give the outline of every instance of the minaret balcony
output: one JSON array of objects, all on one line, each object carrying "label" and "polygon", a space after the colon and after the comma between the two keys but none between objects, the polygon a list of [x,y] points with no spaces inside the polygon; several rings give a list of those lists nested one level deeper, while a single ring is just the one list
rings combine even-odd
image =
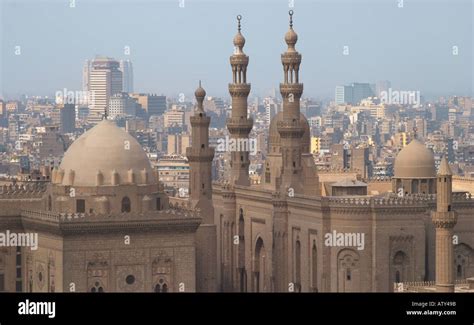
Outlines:
[{"label": "minaret balcony", "polygon": [[197,148],[190,147],[186,148],[186,158],[187,156],[189,162],[201,162],[212,161],[214,157],[215,149],[211,147],[203,148]]},{"label": "minaret balcony", "polygon": [[231,134],[248,136],[247,135],[249,134],[253,127],[253,119],[251,118],[234,118],[230,117],[232,118],[227,118],[226,124],[228,129]]},{"label": "minaret balcony", "polygon": [[281,60],[283,65],[290,64],[297,64],[299,65],[301,63],[302,57],[298,52],[288,52],[281,54]]},{"label": "minaret balcony", "polygon": [[283,98],[291,98],[292,95],[294,99],[299,99],[301,96],[303,92],[303,84],[301,83],[280,83],[280,92]]},{"label": "minaret balcony", "polygon": [[437,212],[432,212],[432,221],[436,228],[453,228],[457,222],[457,215],[454,211],[444,212],[439,212],[435,211]]},{"label": "minaret balcony", "polygon": [[193,127],[196,126],[203,126],[207,128],[209,126],[211,118],[208,116],[203,116],[195,115],[190,117],[191,126]]},{"label": "minaret balcony", "polygon": [[247,83],[232,83],[228,85],[229,90],[229,94],[230,93],[232,97],[248,97],[248,96],[250,92],[251,85]]},{"label": "minaret balcony", "polygon": [[238,53],[240,54],[235,54],[230,57],[230,64],[232,65],[236,65],[247,66],[249,62],[249,58],[247,55],[243,55],[243,53]]}]

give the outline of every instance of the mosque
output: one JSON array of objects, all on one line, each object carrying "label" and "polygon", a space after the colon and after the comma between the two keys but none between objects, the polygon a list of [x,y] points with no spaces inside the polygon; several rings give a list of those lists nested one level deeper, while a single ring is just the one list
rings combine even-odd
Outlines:
[{"label": "mosque", "polygon": [[[323,184],[310,152],[310,129],[307,119],[300,112],[300,99],[304,89],[299,76],[302,55],[296,50],[298,36],[293,28],[293,12],[290,10],[290,26],[284,38],[288,48],[281,56],[284,74],[280,89],[283,100],[283,110],[273,118],[269,129],[268,150],[261,184],[251,184],[249,177],[249,151],[231,151],[230,173],[224,181],[212,182],[211,172],[214,149],[208,145],[210,118],[202,108],[206,92],[200,85],[195,94],[197,102],[194,114],[191,118],[192,144],[186,151],[190,166],[189,199],[167,197],[144,151],[136,140],[109,120],[105,119],[76,140],[67,151],[59,167],[51,171],[51,182],[44,186],[3,186],[0,191],[0,232],[38,233],[38,247],[0,247],[0,291],[49,292],[392,292],[398,285],[432,287],[437,291],[452,292],[474,275],[474,202],[469,192],[452,192],[452,171],[444,158],[437,172],[432,152],[416,138],[400,151],[395,162],[395,175],[391,181],[391,189],[376,195],[353,194],[351,181],[337,182],[337,195],[322,195]],[[248,116],[247,99],[251,87],[247,79],[248,56],[244,52],[245,39],[242,33],[239,15],[237,34],[233,41],[236,49],[230,60],[232,75],[229,91],[232,98],[232,111],[226,125],[232,139],[248,139],[254,121]],[[353,235],[364,240],[363,246],[324,240],[326,235],[335,233],[351,240]],[[368,185],[358,181],[359,188]]]}]

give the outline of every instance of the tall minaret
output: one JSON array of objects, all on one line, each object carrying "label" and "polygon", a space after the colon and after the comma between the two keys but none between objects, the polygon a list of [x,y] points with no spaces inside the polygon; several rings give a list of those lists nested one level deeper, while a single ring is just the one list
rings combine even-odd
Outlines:
[{"label": "tall minaret", "polygon": [[214,211],[212,199],[212,176],[211,172],[214,153],[214,148],[209,147],[209,133],[210,117],[205,114],[203,107],[203,103],[206,93],[199,81],[199,86],[195,93],[197,104],[194,114],[190,119],[192,130],[192,146],[187,148],[186,153],[190,167],[190,200],[192,208],[199,208],[202,220],[202,222],[196,233],[196,287],[198,292],[215,292],[217,288],[217,228],[214,222]]},{"label": "tall minaret", "polygon": [[301,61],[301,54],[296,51],[295,47],[298,37],[293,28],[293,11],[289,10],[290,22],[289,30],[285,36],[285,40],[288,46],[287,51],[281,55],[284,74],[284,82],[280,84],[280,90],[283,100],[283,121],[278,122],[277,128],[281,138],[282,158],[282,187],[285,192],[290,187],[296,192],[301,192],[302,188],[302,152],[301,143],[304,130],[300,122],[300,100],[303,90],[303,84],[299,82],[299,69]]},{"label": "tall minaret", "polygon": [[457,221],[457,217],[452,208],[452,173],[447,160],[443,157],[440,164],[437,177],[437,211],[432,213],[432,218],[435,228],[436,247],[435,252],[435,278],[437,291],[442,292],[454,292],[454,266],[453,229]]},{"label": "tall minaret", "polygon": [[[241,33],[241,26],[240,22],[242,17],[238,14],[237,18],[238,22],[238,31],[233,41],[235,48],[234,54],[230,58],[230,63],[232,67],[233,78],[233,82],[229,84],[229,91],[232,98],[232,110],[231,117],[227,119],[227,127],[232,138],[238,144],[247,143],[247,147],[243,149],[241,145],[237,146],[237,150],[231,151],[231,168],[230,183],[236,185],[250,185],[250,180],[248,175],[250,162],[249,157],[248,138],[253,126],[253,119],[247,117],[247,100],[251,86],[247,81],[246,75],[249,58],[243,51],[245,43],[245,39]],[[247,141],[239,141],[239,139],[245,140]]]},{"label": "tall minaret", "polygon": [[[189,189],[192,206],[200,208],[202,212],[212,206],[212,163],[214,156],[214,148],[209,147],[209,133],[210,117],[205,114],[203,107],[203,102],[206,95],[205,91],[201,86],[201,82],[199,82],[199,86],[195,92],[197,103],[194,115],[190,119],[192,130],[192,144],[190,148],[187,148],[186,154],[190,165],[190,187]],[[203,223],[214,223],[214,218],[213,214],[203,215]]]}]

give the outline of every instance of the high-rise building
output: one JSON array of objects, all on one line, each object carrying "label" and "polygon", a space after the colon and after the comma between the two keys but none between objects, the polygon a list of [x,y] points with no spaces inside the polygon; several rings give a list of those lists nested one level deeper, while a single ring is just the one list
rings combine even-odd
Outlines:
[{"label": "high-rise building", "polygon": [[353,83],[352,86],[353,92],[352,97],[352,104],[356,104],[360,103],[363,99],[374,96],[374,92],[373,88],[374,88],[371,84],[367,83]]},{"label": "high-rise building", "polygon": [[122,92],[122,73],[119,69],[119,62],[111,58],[105,57],[97,57],[90,63],[88,80],[89,102],[89,114],[88,119],[89,123],[95,124],[102,120],[109,107],[109,100],[112,95]]},{"label": "high-rise building", "polygon": [[75,128],[75,118],[76,114],[75,109],[75,105],[73,104],[64,104],[64,105],[60,110],[60,132],[61,134],[70,133],[74,132]]},{"label": "high-rise building", "polygon": [[120,68],[119,68],[122,73],[123,77],[123,82],[122,91],[128,93],[134,92],[133,91],[133,67],[132,62],[128,59],[124,60],[120,60]]},{"label": "high-rise building", "polygon": [[156,115],[163,115],[167,108],[166,96],[153,94],[133,93],[129,95],[135,99],[141,106],[145,111],[147,113],[148,117]]},{"label": "high-rise building", "polygon": [[274,98],[270,97],[266,97],[263,101],[265,109],[265,120],[267,125],[270,125],[270,123],[273,117],[279,112],[280,108],[280,106],[276,103]]},{"label": "high-rise building", "polygon": [[352,87],[350,86],[336,86],[335,91],[335,101],[336,105],[343,104],[349,104],[353,102],[352,98]]},{"label": "high-rise building", "polygon": [[2,100],[0,100],[0,118],[2,118],[6,117],[6,112],[7,114],[6,107],[6,103]]},{"label": "high-rise building", "polygon": [[363,99],[374,96],[374,86],[368,83],[353,83],[350,85],[336,86],[335,93],[335,100],[336,104],[359,104]]},{"label": "high-rise building", "polygon": [[44,126],[44,132],[39,133],[39,156],[41,160],[61,157],[65,151],[65,145],[63,139],[60,135],[58,126]]},{"label": "high-rise building", "polygon": [[173,154],[184,155],[186,152],[186,148],[190,146],[190,138],[189,134],[168,134],[167,152],[169,155]]},{"label": "high-rise building", "polygon": [[137,103],[135,99],[130,97],[127,92],[121,92],[123,93],[118,93],[110,97],[108,115],[112,120],[120,116],[135,116],[136,114]]},{"label": "high-rise building", "polygon": [[91,60],[86,60],[83,67],[83,80],[82,78],[83,91],[87,92],[88,90],[89,92],[89,78],[91,67]]},{"label": "high-rise building", "polygon": [[164,114],[164,125],[166,128],[173,127],[182,127],[184,124],[184,111],[178,107],[176,106]]},{"label": "high-rise building", "polygon": [[391,82],[387,80],[376,81],[378,82],[376,84],[375,95],[380,98],[380,95],[382,91],[388,92],[391,87]]}]

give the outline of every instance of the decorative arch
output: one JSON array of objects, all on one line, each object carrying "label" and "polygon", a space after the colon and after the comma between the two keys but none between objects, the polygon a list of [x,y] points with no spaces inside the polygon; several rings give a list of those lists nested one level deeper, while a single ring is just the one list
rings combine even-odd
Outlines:
[{"label": "decorative arch", "polygon": [[239,276],[240,292],[246,292],[247,284],[247,276],[245,266],[245,226],[244,213],[242,208],[240,208],[239,211],[238,234],[239,238],[238,253],[238,260]]},{"label": "decorative arch", "polygon": [[294,265],[295,279],[294,277],[295,285],[295,291],[297,292],[301,292],[301,243],[299,239],[297,239],[295,243],[295,256],[294,260],[295,266]]},{"label": "decorative arch", "polygon": [[253,262],[254,260],[253,277],[253,292],[262,292],[266,291],[265,280],[266,274],[266,252],[264,242],[262,238],[259,235],[255,243],[254,255]]},{"label": "decorative arch", "polygon": [[338,292],[361,292],[360,266],[360,256],[355,250],[346,248],[339,251],[337,260],[338,288]]},{"label": "decorative arch", "polygon": [[313,292],[318,292],[317,275],[317,251],[316,240],[313,240],[312,244],[311,255],[311,276],[312,288]]},{"label": "decorative arch", "polygon": [[468,245],[464,243],[460,243],[454,247],[454,255],[455,275],[457,280],[465,279],[474,275],[474,270],[473,272],[474,264],[474,252],[472,248]]},{"label": "decorative arch", "polygon": [[131,212],[131,202],[129,197],[126,196],[122,198],[121,205],[121,212],[123,213],[127,213]]},{"label": "decorative arch", "polygon": [[405,282],[409,280],[409,268],[410,262],[408,254],[401,250],[397,250],[393,255],[391,263],[392,267],[391,273],[392,275],[391,283],[396,283]]}]

